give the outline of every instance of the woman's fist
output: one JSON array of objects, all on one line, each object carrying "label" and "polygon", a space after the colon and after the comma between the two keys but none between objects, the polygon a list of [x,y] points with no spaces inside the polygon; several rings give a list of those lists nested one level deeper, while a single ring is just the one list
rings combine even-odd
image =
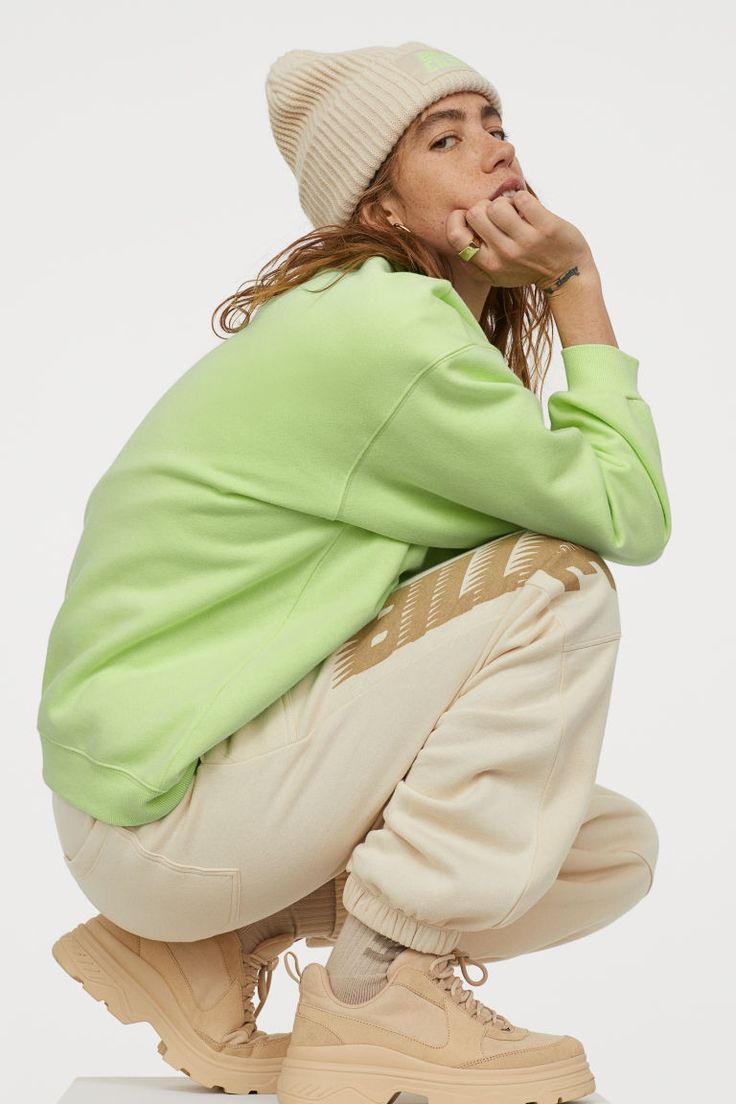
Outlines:
[{"label": "woman's fist", "polygon": [[468,209],[457,209],[451,212],[446,221],[446,236],[456,253],[469,244],[468,226],[482,246],[469,262],[487,273],[493,286],[514,287],[530,284],[546,285],[568,272],[570,268],[592,258],[590,247],[577,227],[548,210],[528,191],[520,190],[511,197],[501,196],[493,200],[481,200]]}]

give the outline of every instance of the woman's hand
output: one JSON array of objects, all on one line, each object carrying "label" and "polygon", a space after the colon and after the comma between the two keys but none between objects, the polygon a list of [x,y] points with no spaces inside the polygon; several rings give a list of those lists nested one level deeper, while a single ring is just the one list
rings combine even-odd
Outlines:
[{"label": "woman's hand", "polygon": [[501,196],[493,200],[482,200],[469,209],[456,209],[447,217],[446,232],[448,240],[456,253],[469,244],[468,226],[483,245],[469,262],[487,273],[493,286],[514,287],[532,284],[548,286],[575,266],[587,265],[595,267],[589,245],[583,235],[574,225],[549,211],[528,191],[520,190],[512,198]]}]

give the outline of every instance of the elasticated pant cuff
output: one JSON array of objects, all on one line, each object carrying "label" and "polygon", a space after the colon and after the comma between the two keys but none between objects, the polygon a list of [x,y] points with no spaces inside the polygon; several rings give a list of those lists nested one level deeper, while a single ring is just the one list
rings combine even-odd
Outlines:
[{"label": "elasticated pant cuff", "polygon": [[403,912],[373,894],[350,872],[346,881],[343,896],[345,908],[370,928],[405,946],[424,953],[444,954],[458,946],[461,934],[459,930],[435,927]]}]

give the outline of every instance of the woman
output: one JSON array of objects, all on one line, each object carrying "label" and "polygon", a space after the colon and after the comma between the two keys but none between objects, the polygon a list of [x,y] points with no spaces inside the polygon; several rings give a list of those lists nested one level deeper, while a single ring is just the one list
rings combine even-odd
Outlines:
[{"label": "woman", "polygon": [[[158,1030],[164,1059],[201,1083],[237,1092],[278,1090],[281,1101],[389,1099],[399,1091],[419,1092],[442,1104],[456,1098],[556,1102],[591,1092],[596,1086],[579,1040],[521,1029],[473,998],[453,970],[511,957],[576,939],[613,921],[648,893],[657,856],[657,829],[640,805],[595,783],[620,634],[616,584],[607,561],[644,565],[659,558],[670,536],[670,513],[655,427],[637,387],[638,361],[617,347],[591,251],[580,230],[543,207],[522,175],[493,84],[455,56],[414,42],[328,54],[292,50],[275,61],[266,80],[270,119],[278,146],[298,179],[301,204],[315,226],[272,271],[227,301],[220,320],[230,337],[186,372],[150,411],[92,492],[62,606],[51,632],[39,718],[45,765],[66,865],[100,914],[59,939],[52,950],[60,965],[124,1022],[147,1020]],[[293,1032],[267,1035],[255,1026],[279,954],[300,938],[334,947],[327,963],[305,967]],[[548,430],[526,359],[533,347],[534,376],[553,322],[560,336],[568,389],[550,397]]]}]

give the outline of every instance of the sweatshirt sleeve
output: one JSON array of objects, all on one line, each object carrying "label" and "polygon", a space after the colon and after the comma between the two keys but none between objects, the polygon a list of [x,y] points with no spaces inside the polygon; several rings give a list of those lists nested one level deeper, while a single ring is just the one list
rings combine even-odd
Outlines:
[{"label": "sweatshirt sleeve", "polygon": [[561,349],[568,389],[552,393],[547,401],[551,428],[545,426],[540,398],[524,386],[494,345],[472,342],[428,365],[411,381],[389,415],[358,456],[347,478],[336,518],[401,540],[433,546],[469,548],[519,528],[544,533],[588,547],[614,562],[642,565],[658,559],[670,538],[670,509],[656,432],[649,407],[637,389],[638,360],[612,345],[584,344]]}]

